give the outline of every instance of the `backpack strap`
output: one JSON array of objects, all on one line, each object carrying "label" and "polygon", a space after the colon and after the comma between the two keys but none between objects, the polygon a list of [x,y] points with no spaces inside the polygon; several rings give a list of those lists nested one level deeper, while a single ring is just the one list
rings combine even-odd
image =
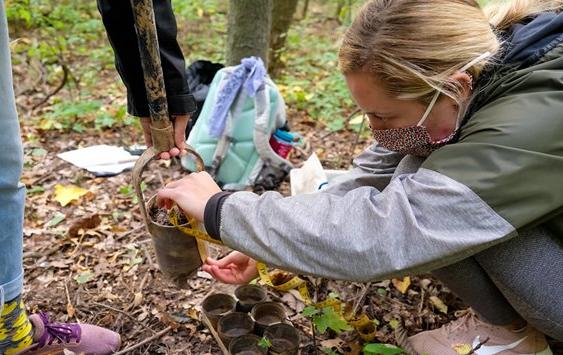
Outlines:
[{"label": "backpack strap", "polygon": [[[270,125],[270,110],[271,100],[270,102],[271,89],[275,85],[268,79],[265,80],[265,85],[256,92],[255,101],[255,108],[256,116],[254,134],[253,138],[257,153],[265,165],[274,167],[286,173],[288,173],[294,166],[287,160],[278,155],[272,148],[269,143],[272,133]],[[276,111],[276,122],[284,112],[283,107],[281,111],[279,107]],[[282,100],[278,106],[284,106],[283,105]]]}]

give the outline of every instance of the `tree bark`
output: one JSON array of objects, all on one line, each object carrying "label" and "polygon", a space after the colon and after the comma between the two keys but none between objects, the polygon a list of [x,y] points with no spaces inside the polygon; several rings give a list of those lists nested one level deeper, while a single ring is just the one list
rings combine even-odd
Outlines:
[{"label": "tree bark", "polygon": [[236,65],[240,64],[241,59],[250,56],[256,56],[262,58],[266,67],[268,66],[268,53],[272,13],[272,0],[230,0],[229,4],[228,25],[228,33],[226,57],[227,65]]},{"label": "tree bark", "polygon": [[298,0],[273,0],[272,23],[270,37],[270,51],[269,56],[270,72],[274,77],[282,66],[280,58],[285,46],[288,31],[293,19],[294,14],[297,8]]},{"label": "tree bark", "polygon": [[304,3],[302,10],[302,12],[301,19],[305,19],[307,16],[309,4],[309,0],[305,0]]}]

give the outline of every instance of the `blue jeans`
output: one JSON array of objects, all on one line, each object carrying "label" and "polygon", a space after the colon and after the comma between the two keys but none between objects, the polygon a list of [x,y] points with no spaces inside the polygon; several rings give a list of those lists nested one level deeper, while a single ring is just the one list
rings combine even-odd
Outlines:
[{"label": "blue jeans", "polygon": [[7,301],[13,299],[21,293],[23,285],[23,224],[25,193],[25,187],[19,181],[23,166],[23,153],[13,87],[7,24],[4,0],[0,0],[0,297]]}]

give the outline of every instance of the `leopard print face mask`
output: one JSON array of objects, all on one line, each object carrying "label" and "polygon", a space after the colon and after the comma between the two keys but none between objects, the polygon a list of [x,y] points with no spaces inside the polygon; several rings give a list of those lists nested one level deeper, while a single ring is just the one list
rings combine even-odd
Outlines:
[{"label": "leopard print face mask", "polygon": [[[371,129],[375,139],[381,146],[389,150],[405,154],[425,157],[431,154],[435,150],[445,145],[454,139],[459,129],[459,119],[453,132],[446,137],[436,141],[432,138],[426,127],[422,125],[424,123],[439,97],[441,92],[437,91],[427,108],[423,116],[416,126],[388,129]],[[478,62],[490,56],[490,52],[486,52],[469,63],[460,69],[461,72],[465,71]]]}]

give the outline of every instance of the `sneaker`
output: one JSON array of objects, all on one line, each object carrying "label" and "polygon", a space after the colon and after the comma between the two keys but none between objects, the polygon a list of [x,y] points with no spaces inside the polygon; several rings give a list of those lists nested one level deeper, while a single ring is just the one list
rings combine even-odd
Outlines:
[{"label": "sneaker", "polygon": [[409,338],[408,340],[413,349],[419,354],[438,355],[461,355],[465,354],[486,355],[553,355],[546,341],[544,334],[529,326],[517,331],[504,327],[492,325],[479,320],[473,312],[468,312],[464,316],[443,326],[439,329],[422,332]]},{"label": "sneaker", "polygon": [[41,312],[30,316],[29,319],[33,326],[34,333],[33,338],[34,344],[17,354],[27,354],[31,355],[46,354],[62,354],[67,350],[77,354],[94,355],[103,355],[115,353],[121,344],[121,339],[119,334],[101,327],[88,324],[66,323],[52,323],[46,313]]}]

